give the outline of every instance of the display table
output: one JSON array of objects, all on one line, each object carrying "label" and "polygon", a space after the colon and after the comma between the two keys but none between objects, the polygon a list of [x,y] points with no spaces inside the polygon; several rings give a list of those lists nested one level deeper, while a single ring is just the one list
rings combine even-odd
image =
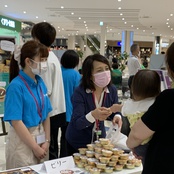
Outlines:
[{"label": "display table", "polygon": [[[142,166],[139,167],[135,167],[134,169],[124,169],[121,171],[116,171],[111,174],[141,174],[142,170]],[[40,174],[49,174],[45,171],[41,170],[43,165],[44,164],[39,164],[37,165],[36,165],[20,168],[24,171],[30,169],[34,170],[35,171]],[[74,169],[70,169],[74,171],[74,174],[85,174],[89,173],[85,170],[81,168],[72,168]],[[1,172],[0,173],[1,174],[1,173],[8,174],[8,172],[12,172],[14,170],[18,170],[16,169],[10,169],[12,170],[8,170]],[[12,174],[14,173],[9,173]]]}]

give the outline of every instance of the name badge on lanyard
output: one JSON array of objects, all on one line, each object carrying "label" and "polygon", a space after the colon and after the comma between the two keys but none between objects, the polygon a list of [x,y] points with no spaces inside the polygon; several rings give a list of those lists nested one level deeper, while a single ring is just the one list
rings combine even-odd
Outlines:
[{"label": "name badge on lanyard", "polygon": [[[99,127],[99,125],[100,121],[96,119],[95,124],[96,122],[96,126],[94,132],[96,135],[96,139],[99,140],[99,138],[102,133],[102,132]],[[101,97],[102,102],[101,106],[105,105],[104,104],[105,98],[106,98],[106,94],[104,91],[104,93]],[[100,107],[99,106],[93,93],[93,99],[96,106],[96,107]]]}]

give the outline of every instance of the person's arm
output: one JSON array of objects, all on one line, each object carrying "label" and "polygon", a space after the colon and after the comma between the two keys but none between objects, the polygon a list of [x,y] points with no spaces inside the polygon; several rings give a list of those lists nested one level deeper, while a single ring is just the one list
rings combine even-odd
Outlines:
[{"label": "person's arm", "polygon": [[141,70],[141,65],[138,60],[138,57],[137,59],[134,63],[134,67],[136,70],[137,73],[140,68]]},{"label": "person's arm", "polygon": [[18,135],[25,144],[30,147],[33,151],[33,152],[38,159],[41,159],[45,157],[46,155],[45,149],[44,151],[36,142],[33,138],[28,130],[21,120],[17,120],[17,121],[12,120],[11,122],[13,127]]},{"label": "person's arm", "polygon": [[121,110],[123,106],[122,104],[113,104],[110,108],[113,113],[120,112],[121,112]]},{"label": "person's arm", "polygon": [[43,125],[43,126],[45,133],[45,137],[46,139],[45,144],[44,142],[41,146],[47,153],[50,143],[50,117],[48,116],[46,120],[42,123]]},{"label": "person's arm", "polygon": [[121,115],[117,114],[116,114],[113,119],[113,121],[112,119],[113,125],[118,124],[118,127],[121,128],[122,126],[122,120]]},{"label": "person's arm", "polygon": [[138,146],[139,145],[146,139],[150,137],[154,134],[154,131],[150,130],[142,121],[140,118],[133,126],[134,127],[132,127],[130,132],[126,143],[129,148],[131,149]]}]

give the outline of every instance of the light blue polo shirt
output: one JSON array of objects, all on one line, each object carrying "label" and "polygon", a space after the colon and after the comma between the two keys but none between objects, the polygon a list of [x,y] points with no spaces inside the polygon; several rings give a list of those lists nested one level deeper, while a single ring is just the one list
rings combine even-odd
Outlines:
[{"label": "light blue polo shirt", "polygon": [[81,78],[81,76],[79,72],[74,69],[66,68],[65,69],[62,65],[61,70],[62,68],[62,74],[64,86],[65,99],[66,107],[66,121],[69,122],[70,122],[72,114],[72,109],[73,111],[72,105],[71,98],[74,92],[75,88],[79,85]]},{"label": "light blue polo shirt", "polygon": [[37,106],[35,101],[33,97],[26,86],[23,80],[18,76],[12,80],[8,87],[7,88],[5,99],[4,110],[4,121],[9,121],[11,124],[11,120],[22,120],[26,127],[28,128],[36,126],[38,126],[40,122],[42,122],[47,118],[48,114],[52,109],[52,107],[49,98],[47,94],[47,89],[41,77],[36,75],[37,83],[25,73],[21,70],[19,73],[25,80],[36,99],[40,108],[42,108],[42,104],[43,105],[42,114],[42,119],[39,115]]}]

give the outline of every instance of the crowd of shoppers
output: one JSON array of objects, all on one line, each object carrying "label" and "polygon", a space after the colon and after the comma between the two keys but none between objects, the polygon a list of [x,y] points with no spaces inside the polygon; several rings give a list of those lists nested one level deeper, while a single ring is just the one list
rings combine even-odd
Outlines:
[{"label": "crowd of shoppers", "polygon": [[[131,92],[131,98],[126,101],[123,105],[118,105],[118,101],[117,88],[111,83],[111,68],[107,59],[103,56],[99,54],[90,55],[86,57],[82,65],[82,75],[75,68],[79,62],[79,55],[73,50],[66,50],[60,61],[49,48],[54,41],[56,36],[56,30],[52,25],[46,22],[42,22],[34,25],[31,33],[34,40],[27,41],[20,49],[15,49],[10,65],[10,83],[6,90],[5,103],[4,121],[10,122],[10,129],[7,136],[6,155],[6,169],[16,168],[40,163],[45,159],[49,151],[49,159],[58,159],[56,158],[72,155],[81,147],[86,147],[86,145],[106,136],[104,121],[109,120],[121,127],[122,123],[121,115],[126,116],[129,121],[131,129],[127,141],[127,145],[134,153],[137,157],[142,159],[143,163],[143,174],[172,173],[173,169],[174,155],[172,150],[173,122],[173,117],[174,111],[172,110],[174,94],[174,89],[168,89],[160,92],[160,78],[157,72],[152,70],[140,70],[143,69],[139,61],[139,47],[136,43],[131,46],[131,50],[132,56],[128,58],[129,84]],[[165,58],[168,74],[174,81],[174,43],[172,43],[166,53]],[[60,144],[60,155],[58,145],[58,133],[60,127],[62,134]]]}]

